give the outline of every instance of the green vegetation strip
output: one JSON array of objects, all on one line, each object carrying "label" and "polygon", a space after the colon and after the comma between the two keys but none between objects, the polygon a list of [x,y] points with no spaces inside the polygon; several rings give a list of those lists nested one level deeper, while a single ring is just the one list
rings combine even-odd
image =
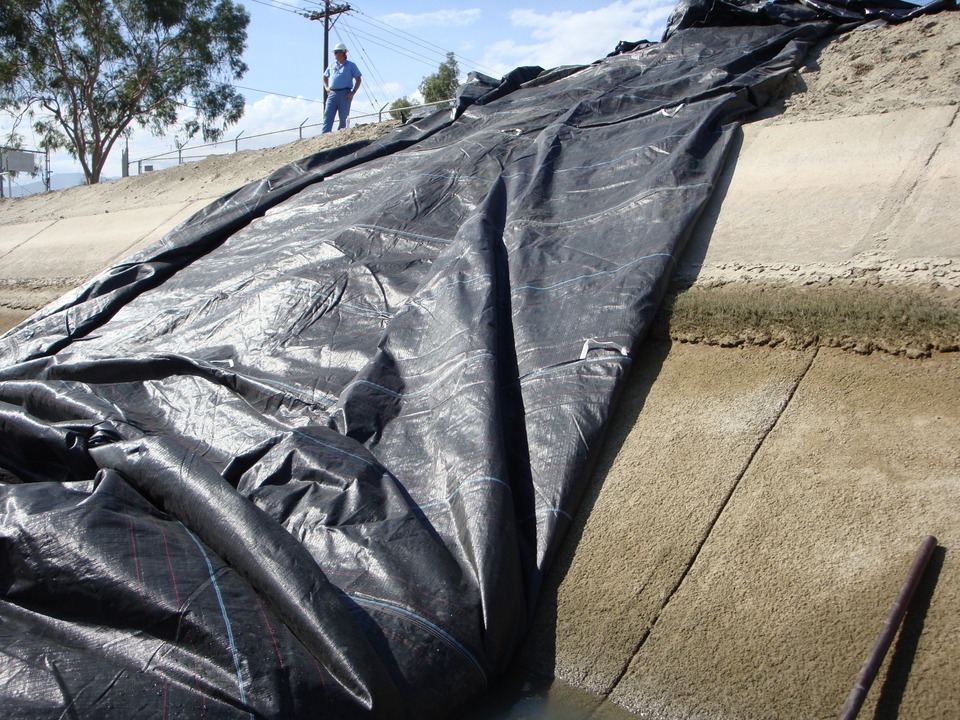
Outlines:
[{"label": "green vegetation strip", "polygon": [[939,292],[926,288],[852,286],[848,287],[726,285],[718,287],[694,287],[669,295],[664,302],[653,331],[655,337],[682,342],[694,342],[733,347],[751,344],[798,348],[814,346],[840,347],[863,353],[878,351],[923,358],[934,352],[953,352],[960,349],[960,297],[955,293]]}]

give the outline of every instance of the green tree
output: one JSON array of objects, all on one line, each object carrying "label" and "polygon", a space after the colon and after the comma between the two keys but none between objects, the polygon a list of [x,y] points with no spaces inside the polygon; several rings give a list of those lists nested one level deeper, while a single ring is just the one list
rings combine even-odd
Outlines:
[{"label": "green tree", "polygon": [[423,78],[419,86],[420,91],[424,98],[425,103],[439,102],[454,97],[458,85],[459,67],[454,53],[448,51],[446,60],[441,63],[436,73]]},{"label": "green tree", "polygon": [[97,183],[113,145],[134,122],[159,136],[179,122],[180,113],[187,108],[192,114],[181,127],[188,138],[200,133],[205,140],[215,140],[243,115],[244,98],[231,83],[241,78],[247,69],[241,58],[245,48],[248,11],[231,0],[2,0],[0,7],[0,109],[23,112],[26,107],[45,148],[63,148],[80,161],[89,184]]},{"label": "green tree", "polygon": [[401,111],[400,108],[408,108],[414,105],[414,102],[406,96],[404,96],[394,101],[390,106],[390,116],[394,119],[403,122],[409,114],[409,111]]}]

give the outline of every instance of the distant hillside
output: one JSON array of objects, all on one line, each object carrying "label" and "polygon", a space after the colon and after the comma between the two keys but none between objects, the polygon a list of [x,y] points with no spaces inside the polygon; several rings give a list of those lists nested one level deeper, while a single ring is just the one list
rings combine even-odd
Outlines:
[{"label": "distant hillside", "polygon": [[[3,197],[18,198],[45,192],[45,187],[42,179],[22,174],[15,174],[12,178],[5,178],[3,184]],[[85,177],[83,173],[51,173],[51,190],[60,190],[85,184]],[[104,181],[109,181],[114,178],[104,178]]]}]

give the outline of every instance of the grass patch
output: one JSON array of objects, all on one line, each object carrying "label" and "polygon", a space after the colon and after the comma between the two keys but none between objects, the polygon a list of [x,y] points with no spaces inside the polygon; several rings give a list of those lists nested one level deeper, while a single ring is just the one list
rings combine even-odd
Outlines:
[{"label": "grass patch", "polygon": [[960,350],[960,299],[923,288],[851,286],[847,287],[728,285],[719,287],[694,287],[669,295],[664,301],[653,330],[655,336],[681,342],[697,342],[726,346],[753,345],[782,345],[792,348],[818,346],[841,347],[864,353],[878,351],[922,357],[933,352],[950,352]]}]

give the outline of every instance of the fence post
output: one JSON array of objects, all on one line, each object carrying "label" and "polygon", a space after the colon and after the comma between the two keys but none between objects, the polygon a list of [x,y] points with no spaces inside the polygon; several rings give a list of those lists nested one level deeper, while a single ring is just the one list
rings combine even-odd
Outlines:
[{"label": "fence post", "polygon": [[309,119],[309,117],[308,117],[300,124],[299,129],[299,139],[303,139],[302,131],[304,126]]},{"label": "fence post", "polygon": [[242,135],[244,131],[242,129],[238,134],[235,139],[235,152],[239,151],[238,150],[238,144],[240,136]]}]

